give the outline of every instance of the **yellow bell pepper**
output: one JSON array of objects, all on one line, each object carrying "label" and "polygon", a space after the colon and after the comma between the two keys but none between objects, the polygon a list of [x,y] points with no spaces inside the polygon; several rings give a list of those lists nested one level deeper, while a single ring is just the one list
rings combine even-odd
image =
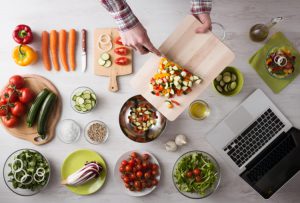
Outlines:
[{"label": "yellow bell pepper", "polygon": [[16,64],[20,65],[21,66],[27,66],[34,63],[37,59],[37,55],[36,51],[33,50],[30,46],[26,45],[19,45],[21,46],[17,46],[14,48],[12,56]]}]

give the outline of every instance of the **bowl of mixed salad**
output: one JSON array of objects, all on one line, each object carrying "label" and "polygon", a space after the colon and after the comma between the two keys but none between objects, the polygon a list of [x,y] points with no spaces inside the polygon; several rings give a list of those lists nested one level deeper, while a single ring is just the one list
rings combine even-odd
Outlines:
[{"label": "bowl of mixed salad", "polygon": [[205,152],[201,151],[191,151],[182,155],[176,162],[173,168],[173,172],[172,174],[173,178],[173,182],[177,190],[183,195],[189,198],[196,199],[201,199],[206,197],[213,193],[218,187],[220,183],[220,169],[218,164],[216,160],[209,154]]},{"label": "bowl of mixed salad", "polygon": [[149,142],[154,140],[162,134],[166,126],[167,121],[165,117],[158,111],[145,99],[141,95],[137,95],[130,98],[125,102],[120,111],[119,116],[119,121],[120,127],[123,132],[127,137],[133,141],[142,143]]},{"label": "bowl of mixed salad", "polygon": [[21,196],[31,196],[36,194],[43,190],[47,185],[49,181],[51,172],[50,165],[48,161],[42,154],[35,150],[31,149],[20,149],[11,154],[7,159],[4,165],[3,174],[4,179],[7,186],[11,191]]},{"label": "bowl of mixed salad", "polygon": [[292,48],[283,46],[284,47],[274,47],[268,52],[265,63],[266,65],[266,69],[271,76],[278,79],[286,79],[291,77],[295,71],[296,55],[292,50],[294,50]]}]

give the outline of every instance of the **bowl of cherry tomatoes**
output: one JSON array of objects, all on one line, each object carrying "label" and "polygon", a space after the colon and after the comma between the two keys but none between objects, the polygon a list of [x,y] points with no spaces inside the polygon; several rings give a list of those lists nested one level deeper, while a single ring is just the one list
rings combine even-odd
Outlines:
[{"label": "bowl of cherry tomatoes", "polygon": [[121,189],[129,195],[138,197],[139,196],[144,196],[152,192],[157,186],[159,182],[161,172],[160,168],[159,163],[155,157],[155,156],[148,152],[129,151],[123,154],[118,160],[115,166],[114,171],[114,175],[117,182],[121,185]]},{"label": "bowl of cherry tomatoes", "polygon": [[19,121],[26,113],[27,109],[27,105],[33,100],[35,96],[33,91],[28,87],[26,87],[24,78],[23,77],[18,75],[13,75],[15,76],[10,77],[8,84],[5,87],[1,92],[0,105],[0,112],[1,120],[4,126],[8,128],[12,128],[17,126],[19,122]]}]

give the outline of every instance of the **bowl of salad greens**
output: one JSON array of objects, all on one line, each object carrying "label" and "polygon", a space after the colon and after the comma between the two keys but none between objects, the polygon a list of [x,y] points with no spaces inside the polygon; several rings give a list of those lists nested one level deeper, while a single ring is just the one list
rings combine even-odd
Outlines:
[{"label": "bowl of salad greens", "polygon": [[50,165],[48,161],[42,154],[35,150],[31,149],[20,149],[11,154],[7,159],[4,165],[3,174],[4,179],[7,186],[11,191],[21,196],[31,196],[36,194],[43,190],[47,185],[49,181],[50,177],[50,171],[51,173]]},{"label": "bowl of salad greens", "polygon": [[176,162],[173,168],[173,172],[172,174],[173,178],[173,182],[177,190],[183,195],[189,198],[196,199],[201,199],[206,197],[213,193],[218,187],[220,182],[220,169],[218,164],[216,160],[209,154],[205,152],[201,151],[191,151],[182,155]]}]

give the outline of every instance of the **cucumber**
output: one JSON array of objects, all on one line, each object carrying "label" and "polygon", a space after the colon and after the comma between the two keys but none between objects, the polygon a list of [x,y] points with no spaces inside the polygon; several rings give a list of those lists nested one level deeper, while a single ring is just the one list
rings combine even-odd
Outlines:
[{"label": "cucumber", "polygon": [[226,84],[227,83],[231,82],[231,76],[227,75],[225,75],[223,76],[223,80]]},{"label": "cucumber", "polygon": [[216,81],[219,82],[221,81],[223,77],[221,73],[220,75],[217,76]]},{"label": "cucumber", "polygon": [[110,60],[110,55],[108,53],[104,53],[101,55],[101,59],[104,59],[102,60],[107,61],[109,58]]},{"label": "cucumber", "polygon": [[217,85],[216,87],[218,91],[222,93],[223,92],[223,88],[221,86]]},{"label": "cucumber", "polygon": [[[79,112],[86,112],[90,111],[95,107],[96,103],[96,96],[92,91],[88,90],[85,90],[81,92],[77,92],[73,97],[72,95],[72,100],[73,100],[72,104],[75,110]],[[74,97],[75,96],[77,97]]]},{"label": "cucumber", "polygon": [[109,68],[112,64],[111,60],[106,60],[108,61],[105,61],[104,67],[108,68],[108,66]]},{"label": "cucumber", "polygon": [[235,82],[231,82],[230,85],[230,89],[233,90],[237,87],[237,83]]},{"label": "cucumber", "polygon": [[47,88],[45,88],[38,94],[35,100],[31,106],[29,111],[27,115],[27,120],[26,120],[28,127],[32,127],[33,126],[35,122],[39,111],[44,101],[50,92]]},{"label": "cucumber", "polygon": [[47,122],[49,117],[50,111],[51,113],[55,102],[57,98],[57,97],[54,93],[50,92],[44,101],[42,105],[39,113],[38,120],[37,131],[41,138],[44,139],[46,138],[47,130]]},{"label": "cucumber", "polygon": [[237,76],[234,74],[232,74],[232,78],[231,79],[232,81],[236,81],[237,80]]},{"label": "cucumber", "polygon": [[224,87],[225,86],[225,82],[224,81],[220,81],[220,83],[219,83],[221,87]]},{"label": "cucumber", "polygon": [[104,60],[101,58],[98,59],[98,64],[102,66],[105,64],[105,60]]}]

